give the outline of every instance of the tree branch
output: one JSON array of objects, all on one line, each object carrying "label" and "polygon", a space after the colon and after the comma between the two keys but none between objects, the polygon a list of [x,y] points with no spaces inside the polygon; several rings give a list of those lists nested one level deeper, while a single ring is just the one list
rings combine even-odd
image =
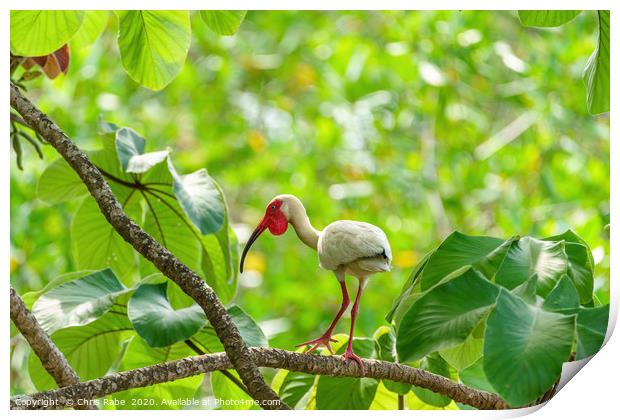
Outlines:
[{"label": "tree branch", "polygon": [[97,203],[103,215],[118,234],[148,260],[154,264],[161,272],[180,286],[182,290],[200,305],[217,334],[233,366],[254,398],[259,401],[264,409],[289,409],[264,381],[235,325],[215,293],[199,276],[183,263],[173,254],[156,241],[127,216],[98,169],[92,163],[86,155],[74,144],[62,130],[23,95],[15,84],[11,82],[10,102],[13,109],[18,112],[27,124],[31,128],[54,147],[80,177]]},{"label": "tree branch", "polygon": [[[64,387],[76,384],[79,384],[79,377],[69,364],[64,355],[55,345],[49,336],[40,325],[34,316],[28,309],[16,291],[10,286],[10,316],[12,321],[30,345],[32,349],[39,359],[46,370],[60,387]],[[93,404],[84,403],[76,404],[74,408],[81,409],[96,409],[97,407]]]},{"label": "tree branch", "polygon": [[[11,399],[11,409],[30,408],[46,408],[52,404],[59,406],[66,406],[82,398],[93,399],[129,389],[148,386],[233,367],[225,353],[215,353],[186,358],[115,374],[59,389],[39,393],[28,396],[20,396]],[[396,363],[367,359],[362,359],[365,369],[365,377],[377,379],[387,379],[422,387],[447,396],[454,400],[479,409],[508,409],[507,404],[497,395],[471,388],[430,372]],[[249,348],[251,356],[258,366],[284,369],[293,371],[330,376],[360,377],[359,366],[353,361],[344,362],[341,356],[322,356],[298,353],[279,349],[261,348]]]}]

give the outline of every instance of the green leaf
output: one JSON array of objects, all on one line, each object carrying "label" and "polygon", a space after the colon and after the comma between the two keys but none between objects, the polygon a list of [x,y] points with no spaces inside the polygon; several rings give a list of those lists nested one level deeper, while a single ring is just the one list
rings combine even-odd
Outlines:
[{"label": "green leaf", "polygon": [[577,312],[579,308],[579,297],[575,288],[569,277],[564,274],[546,298],[542,306],[543,310],[567,314],[572,314]]},{"label": "green leaf", "polygon": [[173,179],[173,185],[174,193],[185,213],[203,235],[214,233],[220,229],[224,223],[226,209],[224,202],[223,195],[213,179],[208,175],[206,170],[202,169],[187,175],[179,175],[169,161],[169,169]]},{"label": "green leaf", "polygon": [[52,289],[64,283],[84,277],[95,272],[97,270],[81,270],[81,271],[65,273],[55,278],[48,283],[41,289],[34,291],[25,293],[22,295],[22,299],[27,307],[31,309],[33,304],[38,298]]},{"label": "green leaf", "polygon": [[[137,388],[113,394],[117,409],[170,409],[193,408],[185,406],[182,400],[194,397],[204,378],[204,373],[171,382],[167,382],[142,388]],[[120,365],[121,372],[196,355],[184,342],[161,348],[152,348],[138,336],[134,336],[131,340]],[[143,404],[135,404],[136,400]]]},{"label": "green leaf", "polygon": [[284,378],[278,393],[284,403],[295,409],[303,409],[306,405],[316,379],[315,375],[299,372],[288,372]]},{"label": "green leaf", "polygon": [[[136,264],[134,250],[114,229],[106,220],[94,199],[87,197],[75,214],[71,226],[71,237],[72,249],[76,264],[79,269],[98,269],[111,268],[122,280],[129,281]],[[125,203],[124,208],[140,206],[136,199],[126,201],[131,197],[128,192],[120,201]]]},{"label": "green leaf", "polygon": [[82,25],[70,41],[71,48],[75,50],[79,50],[89,46],[96,41],[107,25],[109,18],[109,11],[103,10],[89,10],[84,12],[84,17]]},{"label": "green leaf", "polygon": [[191,34],[189,11],[135,11],[117,11],[119,19],[119,32],[118,43],[123,66],[131,78],[145,87],[155,90],[160,90],[170,83],[180,71],[185,61],[190,46]]},{"label": "green leaf", "polygon": [[84,11],[50,10],[11,10],[10,15],[10,49],[13,54],[27,57],[42,56],[52,53],[68,42],[79,29],[84,17]]},{"label": "green leaf", "polygon": [[[473,332],[465,340],[464,342],[456,346],[438,351],[439,353],[444,360],[451,366],[460,371],[469,367],[481,358],[483,353],[483,347],[484,341],[480,338],[474,337]],[[484,326],[483,320],[481,325]]]},{"label": "green leaf", "polygon": [[573,283],[579,294],[580,303],[585,304],[592,301],[593,295],[593,285],[594,281],[593,277],[594,263],[593,257],[590,249],[587,243],[575,233],[571,230],[568,230],[562,234],[543,239],[550,241],[558,241],[562,240],[566,241],[565,249],[568,259],[568,265],[567,274]]},{"label": "green leaf", "polygon": [[139,286],[128,303],[128,315],[135,330],[146,342],[150,347],[165,347],[180,341],[184,341],[199,331],[207,321],[204,312],[197,304],[180,310],[174,310],[167,299],[167,282],[158,284],[143,284]]},{"label": "green leaf", "polygon": [[512,293],[519,297],[527,303],[530,304],[536,304],[538,278],[537,274],[533,274],[529,279],[512,290]]},{"label": "green leaf", "polygon": [[[268,347],[268,341],[262,330],[254,320],[244,311],[236,305],[232,305],[226,310],[237,327],[243,339],[249,347]],[[191,341],[206,353],[215,353],[225,351],[212,326],[207,325],[198,332],[198,333],[191,337]]]},{"label": "green leaf", "polygon": [[610,106],[610,11],[600,10],[598,12],[599,34],[597,48],[589,58],[584,71],[583,78],[586,85],[588,111],[592,114],[598,114],[610,111]]},{"label": "green leaf", "polygon": [[[325,376],[321,376],[318,381],[317,385],[316,400],[316,408],[322,410],[326,409],[339,410],[348,410],[353,409],[360,410],[364,410],[369,408],[374,398],[379,382],[375,379],[367,378],[331,377]],[[373,340],[366,338],[361,338],[353,340],[353,350],[360,358],[373,358],[375,355],[375,349]],[[343,341],[338,349],[334,348],[337,354],[342,354],[346,348]]]},{"label": "green leaf", "polygon": [[[211,387],[219,408],[227,410],[236,410],[259,409],[259,407],[250,396],[249,396],[238,386],[226,377],[221,372],[215,371],[211,373]],[[238,379],[240,378],[235,371],[228,371]]]},{"label": "green leaf", "polygon": [[[422,369],[445,377],[456,381],[457,379],[456,372],[450,369],[447,363],[438,354],[434,353],[424,358],[420,364],[420,369]],[[451,398],[424,388],[414,386],[412,389],[413,393],[421,400],[427,404],[438,407],[444,407],[451,403]]]},{"label": "green leaf", "polygon": [[133,130],[129,128],[120,128],[116,133],[116,137],[115,141],[118,157],[122,167],[127,173],[143,173],[149,170],[169,156],[169,151],[157,151],[148,153],[144,153],[145,140]]},{"label": "green leaf", "polygon": [[421,291],[428,290],[440,281],[447,275],[460,268],[467,265],[474,265],[482,260],[504,243],[501,239],[483,236],[471,236],[462,234],[458,232],[454,232],[446,239],[430,257],[421,274]]},{"label": "green leaf", "polygon": [[227,11],[223,10],[215,11],[202,10],[200,14],[203,20],[211,30],[220,35],[234,35],[239,28],[247,12],[243,10],[233,10]]},{"label": "green leaf", "polygon": [[495,307],[489,316],[486,327],[483,359],[485,374],[493,387],[508,404],[515,407],[529,404],[549,389],[560,376],[563,363],[568,361],[574,337],[575,317],[545,311],[527,304],[503,288],[500,293]]},{"label": "green leaf", "polygon": [[609,305],[605,305],[600,307],[590,308],[581,308],[577,316],[577,342],[576,359],[579,360],[590,356],[599,351],[604,341],[607,329],[609,316]]},{"label": "green leaf", "polygon": [[567,270],[567,257],[564,246],[564,242],[560,241],[556,242],[544,241],[529,237],[525,237],[512,244],[504,261],[496,275],[495,282],[509,289],[515,288],[536,274],[538,278],[537,293],[544,297],[548,294],[560,278]]},{"label": "green leaf", "polygon": [[[121,348],[120,343],[133,330],[126,315],[109,312],[102,317],[91,323],[84,326],[69,327],[55,332],[51,337],[58,348],[66,357],[71,367],[75,370],[82,381],[98,378],[105,375],[117,357]],[[29,370],[32,381],[39,390],[46,390],[58,387],[46,371],[37,356],[33,353],[29,357]]]},{"label": "green leaf", "polygon": [[579,10],[557,10],[553,11],[545,10],[521,10],[517,12],[523,25],[537,27],[556,27],[564,24],[572,20],[582,12]]},{"label": "green leaf", "polygon": [[88,191],[83,182],[76,173],[67,163],[64,159],[58,159],[49,165],[42,173],[37,183],[37,197],[49,204],[57,204],[69,200],[79,198],[87,194]]},{"label": "green leaf", "polygon": [[486,313],[494,304],[498,294],[498,287],[482,277],[478,272],[470,268],[457,276],[435,287],[413,304],[410,310],[406,313],[398,327],[396,347],[400,362],[418,360],[431,352],[452,347],[463,342]]},{"label": "green leaf", "polygon": [[64,283],[44,294],[34,303],[32,312],[45,330],[49,333],[70,326],[84,325],[95,320],[111,309],[118,297],[128,291],[110,269],[106,269],[91,274],[79,279]]},{"label": "green leaf", "polygon": [[483,363],[483,358],[476,360],[476,362],[465,369],[459,372],[459,380],[464,384],[473,388],[493,393],[497,393],[491,384],[490,384],[484,371]]}]

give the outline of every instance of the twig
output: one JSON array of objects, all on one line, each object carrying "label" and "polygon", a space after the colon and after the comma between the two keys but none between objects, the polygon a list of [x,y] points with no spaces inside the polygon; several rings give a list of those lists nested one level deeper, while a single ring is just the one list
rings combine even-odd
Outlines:
[{"label": "twig", "polygon": [[[224,352],[186,358],[115,374],[59,389],[25,396],[11,398],[11,408],[46,408],[51,404],[64,405],[82,398],[94,399],[129,389],[138,388],[171,381],[209,372],[232,368],[232,365]],[[508,405],[496,394],[480,391],[452,381],[444,377],[430,372],[396,363],[367,359],[362,359],[365,369],[364,377],[379,379],[387,379],[422,387],[447,396],[457,402],[463,403],[479,409],[509,409]],[[259,366],[268,367],[328,376],[353,377],[361,377],[358,365],[352,361],[346,362],[339,356],[323,356],[297,353],[280,349],[260,348],[250,348],[249,351],[254,362]]]},{"label": "twig", "polygon": [[[40,325],[34,316],[25,305],[21,298],[14,289],[10,286],[10,316],[12,321],[30,345],[32,349],[39,359],[46,370],[52,377],[60,388],[76,384],[79,384],[79,377],[69,364],[62,352],[57,348],[49,336]],[[81,409],[96,409],[97,407],[93,404],[79,404],[74,408]]]},{"label": "twig", "polygon": [[233,366],[252,395],[264,409],[288,409],[273,390],[266,384],[252,358],[246,345],[223,305],[211,287],[173,254],[155,240],[126,215],[101,173],[88,158],[67,136],[60,128],[26,98],[15,84],[11,82],[10,102],[13,109],[18,112],[27,124],[37,133],[54,147],[80,177],[97,203],[103,215],[120,236],[157,267],[161,272],[180,286],[182,290],[200,305],[217,334]]}]

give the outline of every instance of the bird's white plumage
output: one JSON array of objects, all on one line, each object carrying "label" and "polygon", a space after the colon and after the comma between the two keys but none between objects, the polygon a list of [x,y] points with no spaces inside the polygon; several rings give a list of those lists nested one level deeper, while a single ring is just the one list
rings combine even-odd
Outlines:
[{"label": "bird's white plumage", "polygon": [[381,229],[368,223],[345,220],[340,220],[330,224],[319,234],[318,251],[320,266],[325,269],[334,270],[344,266],[351,274],[362,276],[378,272],[389,271],[391,266],[392,255],[389,243],[385,234]]}]

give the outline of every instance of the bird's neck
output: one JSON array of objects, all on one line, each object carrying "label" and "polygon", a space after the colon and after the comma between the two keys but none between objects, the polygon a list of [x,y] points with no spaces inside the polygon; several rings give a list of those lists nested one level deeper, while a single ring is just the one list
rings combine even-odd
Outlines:
[{"label": "bird's neck", "polygon": [[312,249],[317,250],[319,234],[320,232],[312,226],[302,202],[298,201],[292,203],[289,207],[289,222],[293,227],[297,235],[302,242]]}]

